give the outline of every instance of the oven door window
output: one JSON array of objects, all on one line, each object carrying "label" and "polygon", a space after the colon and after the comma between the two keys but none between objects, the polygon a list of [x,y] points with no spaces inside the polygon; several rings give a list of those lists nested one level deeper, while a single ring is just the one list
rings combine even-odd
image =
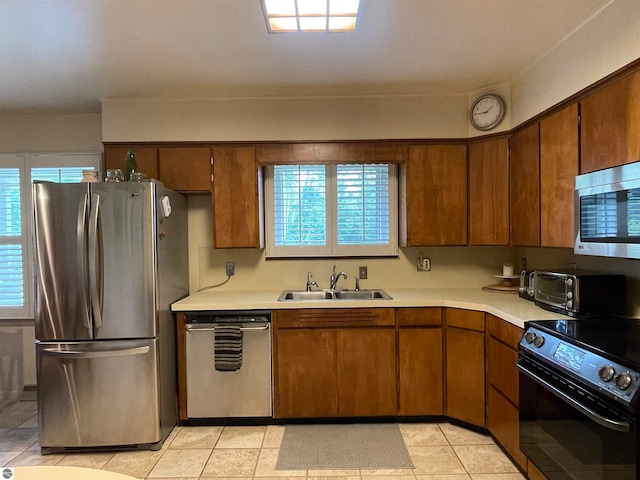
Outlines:
[{"label": "oven door window", "polygon": [[583,242],[601,242],[606,240],[608,242],[631,243],[640,241],[640,188],[585,195],[580,197],[580,237]]},{"label": "oven door window", "polygon": [[[636,459],[637,433],[635,423],[631,420],[631,432],[617,431],[601,426],[545,388],[524,375],[520,373],[520,448],[535,465],[543,473],[551,480],[636,480]],[[606,411],[608,417],[614,417],[614,412]],[[617,420],[630,421],[624,415]]]}]

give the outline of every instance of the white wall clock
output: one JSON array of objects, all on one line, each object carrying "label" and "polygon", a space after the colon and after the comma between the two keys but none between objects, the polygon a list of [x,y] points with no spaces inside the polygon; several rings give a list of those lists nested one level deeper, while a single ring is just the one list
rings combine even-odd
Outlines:
[{"label": "white wall clock", "polygon": [[469,114],[469,119],[474,128],[483,131],[491,130],[499,125],[504,118],[506,109],[504,100],[499,96],[495,94],[484,94],[476,99],[470,109]]}]

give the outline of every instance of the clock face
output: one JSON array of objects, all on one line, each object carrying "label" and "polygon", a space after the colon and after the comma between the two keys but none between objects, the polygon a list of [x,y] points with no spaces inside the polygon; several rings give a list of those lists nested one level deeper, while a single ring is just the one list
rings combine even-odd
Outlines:
[{"label": "clock face", "polygon": [[504,101],[499,96],[491,94],[480,96],[471,107],[469,116],[472,124],[477,130],[489,130],[496,127],[504,119],[505,109]]}]

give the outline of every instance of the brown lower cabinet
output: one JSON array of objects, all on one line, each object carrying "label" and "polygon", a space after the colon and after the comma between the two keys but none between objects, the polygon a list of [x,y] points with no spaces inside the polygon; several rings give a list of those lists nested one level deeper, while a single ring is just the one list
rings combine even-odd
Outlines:
[{"label": "brown lower cabinet", "polygon": [[516,367],[518,342],[522,334],[522,329],[487,313],[487,334],[486,338],[487,356],[487,427],[494,436],[511,456],[523,469],[527,469],[527,460],[524,454],[519,450],[519,375]]},{"label": "brown lower cabinet", "polygon": [[485,355],[484,312],[446,308],[444,312],[445,326],[445,349],[446,355],[445,366],[446,401],[445,414],[451,417],[481,427],[486,427],[485,414]]},{"label": "brown lower cabinet", "polygon": [[281,418],[347,417],[366,416],[391,416],[396,414],[396,381],[395,314],[393,309],[304,309],[276,311],[273,315],[275,333],[274,342],[274,417]]},{"label": "brown lower cabinet", "polygon": [[398,327],[398,414],[404,416],[442,415],[444,407],[442,308],[401,308],[396,310],[396,320]]},{"label": "brown lower cabinet", "polygon": [[[486,427],[517,464],[535,480],[545,479],[519,450],[517,346],[523,330],[493,315],[478,311],[450,308],[419,307],[415,308],[296,309],[273,311],[274,417],[284,419],[307,418],[444,415],[477,426]],[[178,313],[178,363],[180,419],[187,420],[184,357],[184,316]]]}]

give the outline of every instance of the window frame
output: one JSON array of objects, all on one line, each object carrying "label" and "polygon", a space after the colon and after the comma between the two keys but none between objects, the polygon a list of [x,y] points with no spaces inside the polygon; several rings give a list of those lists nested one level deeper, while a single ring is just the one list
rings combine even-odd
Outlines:
[{"label": "window frame", "polygon": [[32,213],[33,209],[32,194],[32,171],[36,168],[51,168],[84,167],[93,168],[101,172],[102,168],[102,153],[89,152],[91,153],[50,153],[28,154],[0,154],[0,169],[7,168],[18,168],[20,172],[20,194],[21,236],[0,236],[0,244],[18,244],[22,246],[23,306],[0,306],[0,324],[4,321],[34,319],[33,236],[33,223]]},{"label": "window frame", "polygon": [[315,165],[321,165],[325,167],[327,200],[326,207],[326,224],[327,244],[322,246],[275,246],[275,218],[274,167],[278,165],[292,165],[309,166],[310,162],[302,162],[298,164],[291,162],[280,164],[270,164],[265,166],[264,178],[265,242],[265,255],[266,259],[285,258],[305,258],[316,257],[320,258],[343,257],[398,257],[398,166],[394,163],[376,162],[388,166],[389,212],[389,244],[338,244],[337,223],[337,165],[368,165],[373,163],[367,162],[353,162],[311,163]]}]

